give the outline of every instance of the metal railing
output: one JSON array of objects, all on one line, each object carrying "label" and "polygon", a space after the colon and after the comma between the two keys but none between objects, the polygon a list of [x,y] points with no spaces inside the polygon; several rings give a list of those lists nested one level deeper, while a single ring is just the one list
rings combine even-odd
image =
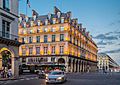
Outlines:
[{"label": "metal railing", "polygon": [[19,37],[16,35],[11,34],[7,32],[0,31],[0,37],[12,40],[17,40],[17,42]]}]

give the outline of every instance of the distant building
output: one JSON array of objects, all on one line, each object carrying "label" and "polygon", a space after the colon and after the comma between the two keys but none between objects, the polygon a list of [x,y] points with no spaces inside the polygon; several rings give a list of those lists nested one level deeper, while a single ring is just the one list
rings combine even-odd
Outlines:
[{"label": "distant building", "polygon": [[97,53],[98,51],[97,46],[89,34],[89,32],[86,32],[86,28],[84,28],[81,26],[83,25],[78,23],[78,19],[77,18],[73,19],[71,17],[71,12],[63,13],[56,7],[54,8],[54,12],[53,14],[49,13],[48,15],[41,15],[39,16],[37,12],[34,9],[33,12],[32,17],[29,17],[23,14],[20,15],[19,22],[19,37],[20,35],[19,41],[25,43],[25,44],[20,46],[19,49],[19,54],[21,58],[22,64],[30,66],[30,68],[39,67],[46,69],[52,65],[62,65],[67,68],[64,69],[68,72],[79,72],[96,71],[97,67]]},{"label": "distant building", "polygon": [[[0,0],[0,70],[2,70],[7,69],[5,70],[12,68],[12,72],[14,76],[18,76],[18,59],[19,57],[18,52],[20,43],[18,41],[18,0]],[[8,57],[10,58],[5,58]]]},{"label": "distant building", "polygon": [[115,72],[116,70],[119,66],[110,56],[104,53],[99,53],[97,57],[98,65],[98,67],[99,71],[103,71],[104,70],[110,72]]}]

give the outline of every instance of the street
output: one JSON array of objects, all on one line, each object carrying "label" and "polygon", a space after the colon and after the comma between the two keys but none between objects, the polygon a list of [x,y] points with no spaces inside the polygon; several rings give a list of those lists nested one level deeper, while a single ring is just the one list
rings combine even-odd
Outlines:
[{"label": "street", "polygon": [[[57,84],[60,85],[120,85],[120,73],[109,73],[105,74],[101,73],[86,73],[82,74],[78,73],[70,73],[72,74],[67,74],[68,76],[67,82],[66,82],[62,84]],[[30,78],[26,77],[25,79],[14,80],[4,81],[4,83],[0,85],[46,85],[44,79],[38,79],[38,78],[34,76],[35,77],[28,77]],[[48,84],[51,85],[58,85],[56,84]]]}]

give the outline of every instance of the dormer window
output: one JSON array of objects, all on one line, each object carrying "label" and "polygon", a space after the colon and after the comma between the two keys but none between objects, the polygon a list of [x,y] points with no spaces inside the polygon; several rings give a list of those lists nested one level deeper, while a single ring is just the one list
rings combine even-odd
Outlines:
[{"label": "dormer window", "polygon": [[22,20],[22,17],[19,17],[19,21],[21,24]]},{"label": "dormer window", "polygon": [[45,25],[48,25],[48,20],[46,18],[45,23]]},{"label": "dormer window", "polygon": [[61,18],[61,23],[64,23],[64,17]]},{"label": "dormer window", "polygon": [[24,22],[24,28],[26,28],[26,22]]},{"label": "dormer window", "polygon": [[47,32],[49,30],[46,28],[44,28],[44,32]]},{"label": "dormer window", "polygon": [[38,26],[40,26],[40,20],[38,20]]},{"label": "dormer window", "polygon": [[51,31],[54,32],[55,32],[55,28],[51,28]]},{"label": "dormer window", "polygon": [[55,24],[56,23],[56,19],[54,18],[53,20],[53,24]]},{"label": "dormer window", "polygon": [[33,15],[33,19],[35,22],[36,18],[36,15]]},{"label": "dormer window", "polygon": [[57,12],[58,19],[59,18],[60,18],[61,13],[59,12]]},{"label": "dormer window", "polygon": [[31,24],[32,27],[33,25],[33,21],[32,20],[30,24]]},{"label": "dormer window", "polygon": [[64,31],[64,27],[62,26],[60,26],[60,31]]},{"label": "dormer window", "polygon": [[25,20],[26,18],[26,22],[28,22],[28,17],[26,16]]},{"label": "dormer window", "polygon": [[48,14],[48,18],[50,21],[51,17],[51,14],[49,12]]}]

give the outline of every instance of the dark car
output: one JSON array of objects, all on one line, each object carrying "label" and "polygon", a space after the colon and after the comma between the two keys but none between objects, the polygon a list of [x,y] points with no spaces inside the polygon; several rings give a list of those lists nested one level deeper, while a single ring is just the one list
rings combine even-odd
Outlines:
[{"label": "dark car", "polygon": [[46,77],[46,76],[45,72],[40,70],[38,73],[38,77],[41,79],[45,79]]}]

